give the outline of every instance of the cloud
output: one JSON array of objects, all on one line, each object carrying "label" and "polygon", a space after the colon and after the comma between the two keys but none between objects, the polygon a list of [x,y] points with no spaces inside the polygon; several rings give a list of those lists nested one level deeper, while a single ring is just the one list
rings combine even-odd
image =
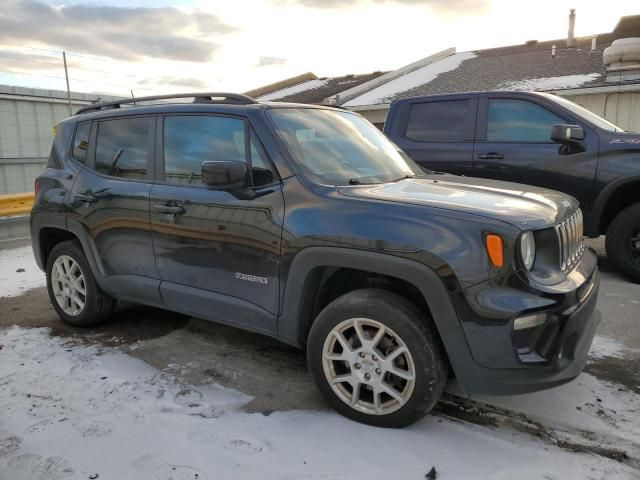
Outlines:
[{"label": "cloud", "polygon": [[328,9],[343,7],[347,6],[362,5],[374,3],[392,3],[413,6],[427,6],[438,13],[443,13],[462,12],[467,13],[480,11],[485,9],[489,5],[489,0],[273,0],[277,4],[289,6],[297,5],[306,7]]},{"label": "cloud", "polygon": [[37,0],[3,0],[0,15],[0,42],[24,44],[36,42],[59,48],[122,60],[133,61],[148,57],[171,60],[202,62],[208,61],[220,46],[209,38],[231,32],[235,29],[222,21],[218,16],[200,11],[187,12],[173,7],[151,8],[130,8],[80,4],[59,7],[46,4]]},{"label": "cloud", "polygon": [[165,77],[155,78],[151,80],[147,79],[136,82],[138,85],[145,86],[149,85],[156,86],[169,86],[180,87],[184,90],[190,88],[200,90],[209,88],[210,90],[212,85],[198,78],[186,77],[175,77],[163,76]]},{"label": "cloud", "polygon": [[287,61],[285,58],[269,56],[260,56],[256,65],[257,67],[261,67],[279,65],[284,65]]}]

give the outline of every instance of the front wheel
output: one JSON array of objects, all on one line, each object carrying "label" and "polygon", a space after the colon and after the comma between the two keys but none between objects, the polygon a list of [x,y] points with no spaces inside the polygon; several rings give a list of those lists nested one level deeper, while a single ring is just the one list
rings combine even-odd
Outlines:
[{"label": "front wheel", "polygon": [[397,428],[412,424],[431,410],[441,395],[447,381],[447,365],[441,344],[432,322],[409,301],[391,292],[375,289],[364,289],[348,293],[329,304],[319,315],[313,325],[308,339],[307,354],[309,367],[319,388],[333,408],[345,416],[359,422],[376,426]]},{"label": "front wheel", "polygon": [[114,300],[105,294],[98,286],[82,249],[77,241],[65,241],[55,246],[48,257],[46,268],[48,293],[52,304],[61,319],[70,325],[84,327],[96,325],[106,319],[113,311],[115,304]]},{"label": "front wheel", "polygon": [[628,207],[618,214],[611,223],[608,228],[606,238],[606,248],[607,256],[612,262],[622,273],[635,282],[640,283],[640,203],[636,203]]}]

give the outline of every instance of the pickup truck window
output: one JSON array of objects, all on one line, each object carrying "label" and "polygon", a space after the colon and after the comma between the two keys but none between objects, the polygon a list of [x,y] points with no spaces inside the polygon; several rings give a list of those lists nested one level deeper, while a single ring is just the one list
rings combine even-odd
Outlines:
[{"label": "pickup truck window", "polygon": [[454,142],[463,141],[466,118],[469,112],[469,100],[454,100],[419,103],[411,105],[405,134],[407,138],[418,141],[437,142]]},{"label": "pickup truck window", "polygon": [[338,185],[382,183],[422,174],[420,168],[405,155],[374,126],[358,115],[346,112],[331,110],[304,108],[278,108],[270,111],[269,115],[279,136],[287,146],[292,156],[306,174],[319,183],[330,185]]},{"label": "pickup truck window", "polygon": [[552,126],[556,124],[565,123],[563,119],[546,109],[529,101],[513,99],[489,99],[487,126],[487,141],[492,142],[551,142],[550,137]]}]

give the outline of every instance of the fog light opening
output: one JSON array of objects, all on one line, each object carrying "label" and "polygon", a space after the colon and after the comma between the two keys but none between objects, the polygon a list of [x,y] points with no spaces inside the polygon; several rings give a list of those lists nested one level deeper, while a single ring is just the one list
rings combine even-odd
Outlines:
[{"label": "fog light opening", "polygon": [[546,315],[542,313],[538,313],[536,314],[532,314],[519,317],[514,320],[513,329],[516,331],[523,330],[536,327],[545,324],[547,319]]}]

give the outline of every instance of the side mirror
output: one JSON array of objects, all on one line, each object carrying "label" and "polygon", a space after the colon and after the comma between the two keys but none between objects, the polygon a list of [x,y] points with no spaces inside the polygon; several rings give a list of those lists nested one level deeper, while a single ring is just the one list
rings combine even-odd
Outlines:
[{"label": "side mirror", "polygon": [[585,137],[584,130],[579,125],[561,124],[557,124],[552,126],[550,139],[555,142],[566,145],[571,145],[580,144]]},{"label": "side mirror", "polygon": [[222,190],[241,190],[247,186],[248,182],[248,168],[246,163],[238,161],[206,161],[202,163],[202,173],[203,183],[209,186]]}]

